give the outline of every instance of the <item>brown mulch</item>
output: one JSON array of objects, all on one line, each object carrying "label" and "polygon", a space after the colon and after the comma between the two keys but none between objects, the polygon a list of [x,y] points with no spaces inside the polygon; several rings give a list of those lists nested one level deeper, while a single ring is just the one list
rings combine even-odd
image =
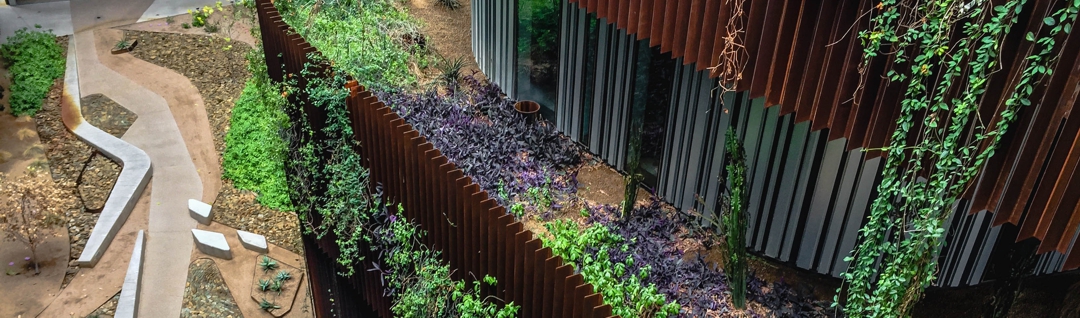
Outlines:
[{"label": "brown mulch", "polygon": [[238,318],[243,316],[238,306],[214,261],[205,257],[192,262],[189,268],[180,318],[201,317],[227,317]]},{"label": "brown mulch", "polygon": [[[237,41],[229,41],[211,36],[140,31],[125,31],[125,38],[138,39],[139,47],[130,53],[136,57],[156,65],[171,69],[186,76],[199,91],[207,111],[216,149],[221,156],[225,148],[224,138],[228,131],[232,109],[250,75],[245,55],[252,50],[247,44]],[[258,204],[256,193],[235,188],[230,180],[224,179],[218,196],[214,203],[214,221],[234,228],[264,235],[269,242],[298,254],[303,254],[300,238],[299,221],[294,213],[278,211]]]}]

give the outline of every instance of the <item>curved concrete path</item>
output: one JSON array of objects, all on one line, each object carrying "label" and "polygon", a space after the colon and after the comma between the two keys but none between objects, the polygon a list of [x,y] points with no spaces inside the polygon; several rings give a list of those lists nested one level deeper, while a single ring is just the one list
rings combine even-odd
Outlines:
[{"label": "curved concrete path", "polygon": [[[144,264],[143,270],[146,274],[143,279],[140,297],[148,301],[139,311],[139,317],[172,317],[180,314],[190,254],[193,245],[189,232],[198,224],[186,214],[187,199],[205,197],[204,188],[196,163],[192,158],[189,148],[179,126],[169,101],[141,83],[149,79],[161,79],[162,75],[174,72],[137,60],[127,55],[132,60],[125,61],[108,53],[108,37],[95,35],[97,31],[78,32],[75,36],[75,46],[79,68],[79,80],[83,97],[99,93],[109,97],[121,105],[138,114],[139,118],[125,134],[124,139],[147,152],[155,164],[153,175]],[[170,87],[159,82],[147,83],[164,90],[173,90],[177,94],[195,98],[176,102],[187,102],[183,106],[201,109],[201,98],[187,79],[180,76],[184,81]],[[201,156],[202,164],[215,157]],[[213,153],[212,139],[208,150]],[[204,109],[201,118],[207,122]]]},{"label": "curved concrete path", "polygon": [[110,134],[84,121],[81,111],[80,94],[77,60],[73,50],[69,50],[64,92],[61,103],[62,116],[65,126],[81,140],[93,146],[114,161],[120,163],[123,167],[90,235],[83,251],[77,261],[81,267],[91,267],[95,266],[125,222],[145,188],[153,170],[150,157],[141,149]]}]

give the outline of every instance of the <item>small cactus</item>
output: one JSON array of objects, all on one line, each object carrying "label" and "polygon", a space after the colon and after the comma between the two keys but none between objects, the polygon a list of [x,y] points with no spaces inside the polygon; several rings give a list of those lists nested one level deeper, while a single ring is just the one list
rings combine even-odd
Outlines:
[{"label": "small cactus", "polygon": [[271,280],[265,279],[260,279],[258,283],[259,290],[264,292],[269,289],[271,284]]},{"label": "small cactus", "polygon": [[279,280],[275,280],[270,284],[269,289],[276,292],[281,292],[283,287],[283,282]]}]

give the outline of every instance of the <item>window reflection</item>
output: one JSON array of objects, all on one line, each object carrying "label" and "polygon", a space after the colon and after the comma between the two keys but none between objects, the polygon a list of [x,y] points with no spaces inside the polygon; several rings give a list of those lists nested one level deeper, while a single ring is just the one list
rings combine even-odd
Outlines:
[{"label": "window reflection", "polygon": [[554,120],[554,109],[557,92],[557,81],[559,61],[559,46],[561,15],[561,0],[518,0],[518,9],[516,69],[516,85],[515,92],[518,100],[532,100],[538,102],[541,106],[541,116],[550,121]]}]

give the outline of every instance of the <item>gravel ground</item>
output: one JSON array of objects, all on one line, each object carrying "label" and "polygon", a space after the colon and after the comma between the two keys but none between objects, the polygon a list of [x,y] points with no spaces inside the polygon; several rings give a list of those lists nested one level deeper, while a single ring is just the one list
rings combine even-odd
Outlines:
[{"label": "gravel ground", "polygon": [[[216,150],[221,154],[224,149],[224,138],[229,128],[229,121],[234,102],[239,96],[250,74],[247,69],[245,55],[252,50],[247,44],[236,41],[227,42],[223,39],[208,36],[138,31],[125,31],[125,38],[138,39],[139,46],[130,53],[136,57],[157,65],[177,71],[190,79],[203,98],[213,133]],[[294,213],[277,211],[258,204],[255,193],[237,189],[226,178],[216,200],[214,221],[239,229],[265,235],[269,242],[303,256],[300,238],[299,223]],[[225,46],[232,46],[227,51]]]},{"label": "gravel ground", "polygon": [[237,304],[216,265],[211,259],[204,258],[193,261],[189,268],[188,278],[184,293],[183,305],[180,318],[204,317],[238,318],[243,316]]}]

